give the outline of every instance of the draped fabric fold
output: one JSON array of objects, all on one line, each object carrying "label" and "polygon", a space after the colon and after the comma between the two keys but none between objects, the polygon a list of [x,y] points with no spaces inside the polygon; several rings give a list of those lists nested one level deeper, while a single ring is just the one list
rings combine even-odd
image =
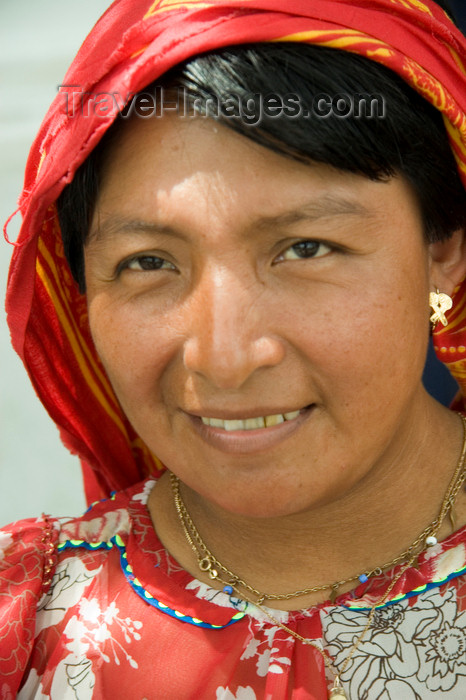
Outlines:
[{"label": "draped fabric fold", "polygon": [[[82,46],[44,120],[29,157],[20,205],[23,223],[13,256],[8,285],[7,308],[13,343],[26,366],[39,397],[59,427],[63,441],[83,462],[87,494],[89,501],[108,495],[109,491],[125,488],[151,473],[158,473],[164,467],[140,440],[126,420],[95,351],[89,331],[85,297],[78,292],[64,257],[55,206],[57,197],[116,117],[117,111],[129,97],[186,58],[217,47],[252,42],[288,41],[307,42],[361,54],[392,69],[442,112],[462,181],[466,185],[466,42],[441,9],[429,0],[286,0],[218,0],[214,2],[162,0],[118,0],[104,14]],[[466,394],[466,282],[456,290],[449,326],[441,329],[435,335],[435,348]],[[115,109],[99,108],[98,95],[115,95]]]}]

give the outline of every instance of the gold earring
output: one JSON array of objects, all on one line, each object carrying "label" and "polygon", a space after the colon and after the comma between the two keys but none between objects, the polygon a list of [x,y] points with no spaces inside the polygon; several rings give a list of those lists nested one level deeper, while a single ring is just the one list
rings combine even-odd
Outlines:
[{"label": "gold earring", "polygon": [[430,292],[429,297],[429,304],[433,311],[433,313],[430,317],[432,328],[433,331],[439,322],[444,326],[448,326],[448,322],[445,316],[445,312],[452,308],[453,302],[451,298],[448,294],[439,292],[438,287],[436,292]]}]

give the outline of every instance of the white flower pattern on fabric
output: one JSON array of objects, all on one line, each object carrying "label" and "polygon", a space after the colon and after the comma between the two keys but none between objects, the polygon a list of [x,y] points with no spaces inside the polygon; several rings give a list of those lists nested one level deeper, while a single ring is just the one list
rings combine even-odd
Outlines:
[{"label": "white flower pattern on fabric", "polygon": [[[458,682],[459,676],[466,677],[466,611],[457,615],[456,605],[448,603],[438,610],[439,616],[432,626],[432,630],[421,646],[419,651],[421,662],[421,667],[417,677],[425,683],[428,689],[432,691],[441,690],[445,692],[449,691],[458,684],[466,684],[465,680]],[[463,693],[466,694],[463,685]]]},{"label": "white flower pattern on fabric", "polygon": [[155,485],[157,483],[155,479],[148,479],[144,484],[143,491],[136,494],[132,497],[132,501],[139,501],[141,504],[146,505],[148,501],[149,496],[152,489]]},{"label": "white flower pattern on fabric", "polygon": [[379,679],[372,685],[371,692],[371,696],[367,696],[366,700],[370,697],[379,700],[423,700],[423,698],[415,692],[411,686],[405,681],[394,679],[389,680],[383,679]]},{"label": "white flower pattern on fabric", "polygon": [[[66,647],[71,653],[59,662],[55,673],[52,697],[73,698],[80,700],[91,700],[95,679],[92,663],[111,663],[120,666],[122,658],[126,660],[133,669],[138,669],[138,664],[112,632],[111,627],[115,625],[116,631],[123,634],[124,641],[128,645],[133,641],[140,641],[142,622],[131,620],[128,616],[124,619],[119,617],[119,611],[114,601],[103,611],[96,598],[82,598],[79,604],[79,615],[72,616],[65,627],[64,633],[69,640]],[[110,655],[104,650],[111,651]]]},{"label": "white flower pattern on fabric", "polygon": [[100,572],[101,566],[91,571],[86,567],[80,558],[76,556],[68,559],[58,565],[54,573],[51,586],[47,593],[43,596],[38,606],[38,613],[36,619],[36,635],[43,629],[60,623],[64,618],[67,610],[76,605],[81,598],[85,589]]},{"label": "white flower pattern on fabric", "polygon": [[292,644],[294,639],[290,635],[284,640],[275,641],[275,634],[282,631],[278,626],[272,626],[267,628],[262,629],[261,632],[264,638],[261,642],[257,637],[252,637],[241,656],[241,660],[245,660],[257,657],[256,661],[257,675],[263,677],[270,673],[280,674],[285,672],[286,667],[291,665],[291,658],[285,655],[280,646]]},{"label": "white flower pattern on fabric", "polygon": [[[436,691],[457,691],[448,695],[449,700],[463,700],[466,674],[466,612],[458,612],[455,592],[452,588],[442,594],[436,587],[412,604],[407,600],[387,606],[376,611],[372,625],[359,645],[342,677],[342,681],[347,685],[350,696],[365,700],[369,698],[397,698],[421,700],[436,695]],[[368,612],[350,612],[337,608],[328,610],[322,619],[329,652],[335,660],[336,668],[341,667],[356,639],[365,627]]]},{"label": "white flower pattern on fabric", "polygon": [[448,576],[453,571],[462,569],[464,567],[466,559],[466,549],[465,545],[461,543],[456,547],[446,550],[437,557],[433,563],[433,569],[435,578],[441,580]]},{"label": "white flower pattern on fabric", "polygon": [[128,532],[130,527],[128,510],[125,508],[118,508],[103,515],[87,520],[66,522],[61,529],[61,540],[76,540],[108,542],[113,537],[116,532]]},{"label": "white flower pattern on fabric", "polygon": [[102,566],[90,571],[79,557],[73,557],[66,560],[56,569],[50,589],[40,602],[36,625],[36,635],[42,630],[57,624],[63,620],[68,610],[77,607],[77,613],[68,620],[64,632],[68,640],[66,647],[70,653],[58,663],[54,676],[52,687],[52,696],[61,699],[91,700],[95,683],[93,663],[113,663],[119,667],[124,659],[136,670],[139,664],[124,647],[141,639],[142,622],[120,617],[118,607],[114,601],[104,607],[95,597],[85,598],[85,590],[96,576],[100,573]]},{"label": "white flower pattern on fabric", "polygon": [[92,700],[95,683],[95,676],[92,670],[92,662],[88,659],[84,657],[80,658],[73,654],[70,654],[57,665],[53,678],[50,698],[64,700]]},{"label": "white flower pattern on fabric", "polygon": [[[119,611],[113,601],[105,610],[102,610],[96,598],[90,599],[83,598],[79,605],[80,616],[73,616],[66,625],[65,632],[70,641],[66,646],[70,651],[75,652],[77,647],[85,654],[92,647],[93,657],[98,653],[102,660],[107,663],[111,661],[117,665],[121,664],[119,651],[134,669],[138,669],[138,664],[117,639],[112,634],[110,627],[116,625],[123,634],[124,642],[129,645],[133,640],[138,642],[141,638],[139,631],[142,627],[142,621],[132,621],[128,616],[124,620],[118,616]],[[103,650],[106,646],[111,648],[113,659]],[[105,646],[104,642],[108,642]]]},{"label": "white flower pattern on fabric", "polygon": [[0,532],[0,562],[4,558],[7,550],[13,543],[13,539],[12,535],[7,532]]}]

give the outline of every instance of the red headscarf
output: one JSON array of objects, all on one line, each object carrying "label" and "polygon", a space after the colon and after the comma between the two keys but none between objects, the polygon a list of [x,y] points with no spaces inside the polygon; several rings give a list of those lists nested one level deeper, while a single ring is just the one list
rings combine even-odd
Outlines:
[{"label": "red headscarf", "polygon": [[[22,358],[40,398],[59,427],[64,443],[82,459],[88,500],[106,496],[111,490],[124,488],[162,467],[131,427],[121,409],[95,351],[89,332],[85,297],[78,292],[64,257],[54,201],[112,122],[116,113],[85,106],[98,93],[117,93],[122,96],[139,91],[177,63],[202,52],[222,46],[251,42],[280,41],[307,42],[358,53],[391,68],[442,112],[462,180],[466,187],[466,41],[440,8],[430,0],[190,0],[117,0],[98,22],[82,46],[63,82],[70,87],[61,89],[46,116],[30,153],[19,207],[24,219],[13,257],[8,287],[7,308],[14,347]],[[466,396],[466,283],[456,291],[447,329],[440,328],[435,339],[437,354],[449,367]]]}]

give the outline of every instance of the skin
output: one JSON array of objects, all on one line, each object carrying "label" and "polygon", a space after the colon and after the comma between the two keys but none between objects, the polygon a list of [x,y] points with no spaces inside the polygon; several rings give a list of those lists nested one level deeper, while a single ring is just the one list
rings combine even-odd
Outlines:
[{"label": "skin", "polygon": [[[86,280],[90,325],[95,345],[125,413],[149,448],[181,479],[183,496],[195,521],[214,553],[260,588],[286,590],[351,575],[369,565],[378,565],[403,550],[436,514],[461,450],[462,430],[458,417],[427,396],[421,382],[428,337],[428,293],[438,287],[449,294],[465,273],[462,231],[443,244],[426,245],[418,203],[409,185],[400,177],[379,183],[320,164],[303,165],[276,154],[207,119],[168,118],[130,121],[109,156],[85,254]],[[152,492],[148,506],[160,538],[182,565],[199,578],[197,565],[178,523],[166,476]],[[291,431],[268,429],[267,438],[241,435],[224,440],[218,429],[203,429],[199,416],[233,419],[276,414],[306,408]]]}]

